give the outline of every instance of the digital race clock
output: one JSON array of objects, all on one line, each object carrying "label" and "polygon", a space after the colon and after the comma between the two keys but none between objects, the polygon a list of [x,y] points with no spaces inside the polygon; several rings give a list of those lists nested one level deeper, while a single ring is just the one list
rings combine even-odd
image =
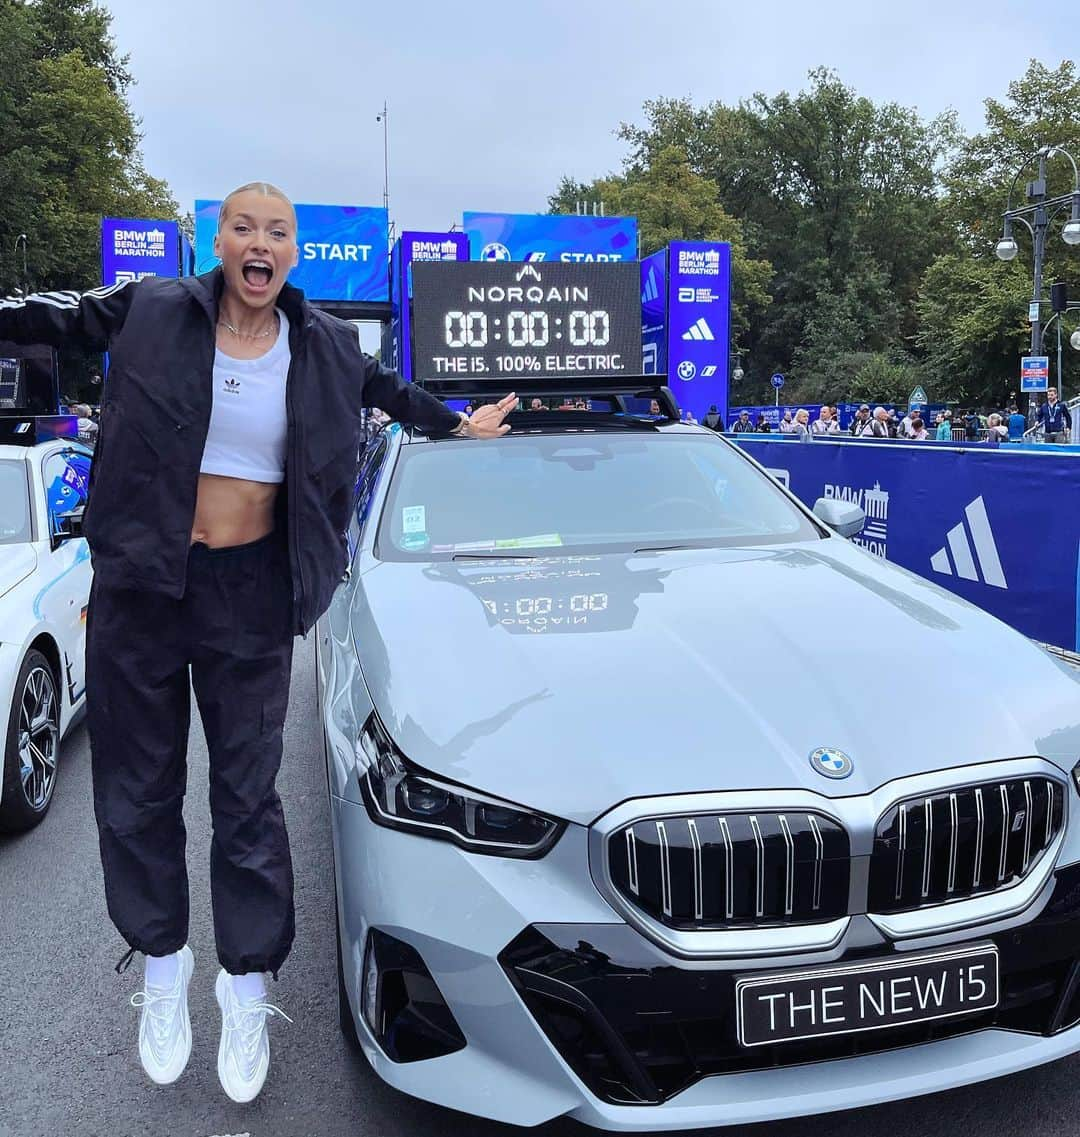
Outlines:
[{"label": "digital race clock", "polygon": [[641,315],[639,267],[636,262],[603,263],[430,262],[413,264],[413,374],[419,379],[483,379],[513,382],[519,376],[526,379],[631,376],[641,373]]}]

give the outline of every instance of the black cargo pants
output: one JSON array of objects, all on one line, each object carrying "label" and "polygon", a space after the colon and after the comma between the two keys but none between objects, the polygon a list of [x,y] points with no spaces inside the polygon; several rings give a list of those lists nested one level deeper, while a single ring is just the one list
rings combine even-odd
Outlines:
[{"label": "black cargo pants", "polygon": [[193,544],[189,554],[185,595],[179,601],[145,591],[112,588],[94,579],[87,625],[87,707],[92,755],[94,798],[109,915],[131,948],[156,956],[176,952],[188,939],[188,887],[182,807],[186,787],[190,692],[193,687],[208,741],[212,822],[211,889],[217,950],[222,966],[231,973],[279,970],[294,937],[293,873],[286,829],[275,782],[280,763],[292,657],[292,589],[285,541],[277,533],[252,544],[219,550]]}]

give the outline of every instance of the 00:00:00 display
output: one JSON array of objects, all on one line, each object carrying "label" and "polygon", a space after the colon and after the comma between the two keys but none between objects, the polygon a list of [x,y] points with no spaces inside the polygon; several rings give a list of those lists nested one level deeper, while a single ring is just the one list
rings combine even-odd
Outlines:
[{"label": "00:00:00 display", "polygon": [[[466,312],[451,311],[446,313],[444,322],[446,343],[449,348],[485,348],[489,342],[487,313],[479,311]],[[507,346],[541,348],[547,346],[550,339],[550,319],[546,310],[528,311],[510,311],[507,317],[506,340]],[[572,347],[602,347],[608,344],[610,337],[610,315],[604,310],[591,311],[575,310],[568,315],[568,340]]]}]

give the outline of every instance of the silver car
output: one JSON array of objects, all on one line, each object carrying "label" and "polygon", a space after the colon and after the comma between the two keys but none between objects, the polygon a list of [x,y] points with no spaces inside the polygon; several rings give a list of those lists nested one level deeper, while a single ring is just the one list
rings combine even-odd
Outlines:
[{"label": "silver car", "polygon": [[1080,1050],[1080,817],[1075,818],[1080,737],[1078,674],[983,611],[842,539],[861,525],[861,510],[825,500],[810,512],[740,450],[705,429],[630,414],[521,414],[500,441],[436,440],[392,426],[366,446],[349,535],[351,571],[318,629],[318,672],[335,854],[341,1027],[386,1082],[421,1098],[504,1122],[531,1126],[565,1114],[603,1129],[658,1130],[746,1123],[847,1108],[946,1089],[1034,1066]]}]

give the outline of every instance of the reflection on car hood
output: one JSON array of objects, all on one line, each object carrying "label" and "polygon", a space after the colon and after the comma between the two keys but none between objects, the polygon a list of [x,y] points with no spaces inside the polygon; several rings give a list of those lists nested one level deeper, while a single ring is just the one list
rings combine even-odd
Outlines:
[{"label": "reflection on car hood", "polygon": [[0,597],[2,597],[34,572],[37,566],[37,553],[31,544],[16,544],[14,545],[0,545]]},{"label": "reflection on car hood", "polygon": [[[1080,754],[1080,686],[1029,641],[990,616],[928,582],[837,539],[782,547],[426,564],[378,563],[364,573],[357,591],[352,623],[363,671],[378,713],[405,755],[419,765],[470,786],[574,821],[588,822],[628,797],[731,789],[802,787],[833,795],[862,794],[896,777],[943,767],[1032,754],[1054,757],[1068,770]],[[829,782],[809,767],[808,755],[820,746],[838,747],[854,758],[855,772],[843,782]]]}]

